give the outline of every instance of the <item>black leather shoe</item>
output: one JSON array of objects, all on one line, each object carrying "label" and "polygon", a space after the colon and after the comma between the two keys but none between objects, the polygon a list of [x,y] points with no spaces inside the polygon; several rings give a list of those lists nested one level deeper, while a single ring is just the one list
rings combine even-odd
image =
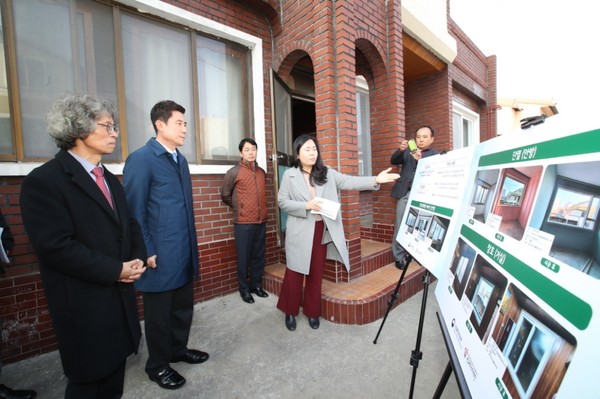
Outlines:
[{"label": "black leather shoe", "polygon": [[14,390],[0,383],[0,399],[31,399],[36,398],[37,394],[35,390]]},{"label": "black leather shoe", "polygon": [[288,330],[290,331],[294,331],[296,328],[296,321],[294,316],[286,314],[285,319],[285,324]]},{"label": "black leather shoe", "polygon": [[199,350],[193,349],[187,349],[185,353],[180,357],[172,360],[173,363],[179,362],[183,362],[191,364],[199,364],[204,362],[208,360],[209,354],[205,352]]},{"label": "black leather shoe", "polygon": [[249,292],[241,292],[240,295],[242,298],[244,302],[249,303],[254,303],[254,300],[252,296]]},{"label": "black leather shoe", "polygon": [[318,329],[320,325],[320,321],[318,317],[316,318],[310,318],[308,319],[310,327],[313,329]]},{"label": "black leather shoe", "polygon": [[179,374],[179,373],[168,366],[154,373],[149,373],[148,375],[150,380],[156,382],[161,388],[168,389],[177,389],[184,385],[186,381],[184,377]]},{"label": "black leather shoe", "polygon": [[260,287],[249,290],[251,293],[257,295],[258,297],[265,298],[269,296],[267,292]]}]

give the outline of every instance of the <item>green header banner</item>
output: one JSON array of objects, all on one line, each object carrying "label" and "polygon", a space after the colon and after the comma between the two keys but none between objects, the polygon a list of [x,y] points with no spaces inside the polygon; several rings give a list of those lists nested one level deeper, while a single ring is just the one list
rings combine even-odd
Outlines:
[{"label": "green header banner", "polygon": [[460,234],[473,243],[477,248],[483,252],[499,266],[524,285],[576,327],[583,331],[588,327],[592,316],[592,306],[572,293],[510,254],[494,243],[486,239],[466,225],[462,225]]},{"label": "green header banner", "polygon": [[451,217],[453,214],[453,209],[438,206],[431,204],[413,200],[411,203],[411,206],[428,211],[446,216]]},{"label": "green header banner", "polygon": [[538,160],[600,152],[600,129],[563,137],[557,139],[519,147],[487,155],[481,156],[479,162],[479,167],[491,166],[501,164],[524,162],[534,160]]}]

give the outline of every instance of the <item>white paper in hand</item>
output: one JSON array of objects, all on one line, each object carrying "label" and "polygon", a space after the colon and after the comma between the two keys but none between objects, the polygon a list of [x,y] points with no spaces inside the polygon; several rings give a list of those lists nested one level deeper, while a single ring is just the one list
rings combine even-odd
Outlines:
[{"label": "white paper in hand", "polygon": [[320,211],[311,210],[311,213],[315,214],[319,214],[328,218],[334,220],[336,219],[340,209],[341,204],[324,198],[318,197],[313,198],[318,201],[320,207]]}]

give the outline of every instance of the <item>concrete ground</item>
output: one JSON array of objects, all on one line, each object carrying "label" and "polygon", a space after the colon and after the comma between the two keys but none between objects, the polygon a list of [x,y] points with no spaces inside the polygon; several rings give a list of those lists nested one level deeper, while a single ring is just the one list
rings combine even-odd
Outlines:
[{"label": "concrete ground", "polygon": [[[412,351],[416,349],[418,328],[423,295],[422,291],[391,311],[375,344],[373,343],[382,321],[360,326],[340,325],[322,320],[319,330],[312,330],[302,313],[297,318],[297,330],[290,333],[284,326],[284,316],[276,307],[277,296],[271,295],[266,299],[255,297],[255,304],[245,304],[237,293],[213,299],[196,305],[189,347],[210,352],[210,359],[202,365],[172,364],[187,380],[187,384],[175,391],[164,390],[149,380],[144,371],[147,352],[143,338],[139,354],[128,359],[124,398],[151,398],[272,399],[287,398],[360,399],[409,398],[412,375],[416,369],[413,399],[432,398],[449,359],[436,314],[439,310],[434,293],[435,282],[429,287],[420,346],[423,357],[415,370],[409,363]],[[57,351],[2,367],[1,383],[16,389],[35,389],[40,399],[63,398],[66,381]],[[442,394],[441,399],[461,398],[453,373]]]}]

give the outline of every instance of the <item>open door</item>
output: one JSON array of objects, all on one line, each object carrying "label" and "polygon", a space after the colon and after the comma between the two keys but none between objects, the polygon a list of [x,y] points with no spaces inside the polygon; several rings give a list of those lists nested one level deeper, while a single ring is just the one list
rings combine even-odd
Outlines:
[{"label": "open door", "polygon": [[[302,66],[295,66],[291,72],[291,77],[295,83],[294,91],[290,89],[274,70],[271,74],[272,99],[271,97],[273,121],[272,133],[273,147],[273,152],[270,157],[275,175],[275,187],[278,192],[281,179],[285,170],[289,168],[293,159],[293,142],[296,137],[302,134],[316,134],[316,126],[314,90],[314,79],[312,71],[312,64],[308,58],[299,62]],[[286,222],[286,215],[276,205],[276,214],[278,241],[278,246],[283,246]]]},{"label": "open door", "polygon": [[[271,156],[272,165],[275,172],[275,185],[276,193],[278,192],[281,179],[285,170],[291,166],[292,156],[292,144],[293,140],[292,125],[292,98],[291,91],[283,81],[272,70],[271,77],[272,97],[271,102],[273,105],[272,113],[274,121],[273,126],[273,152]],[[279,248],[283,245],[283,239],[286,223],[286,214],[276,205],[277,238]]]}]

